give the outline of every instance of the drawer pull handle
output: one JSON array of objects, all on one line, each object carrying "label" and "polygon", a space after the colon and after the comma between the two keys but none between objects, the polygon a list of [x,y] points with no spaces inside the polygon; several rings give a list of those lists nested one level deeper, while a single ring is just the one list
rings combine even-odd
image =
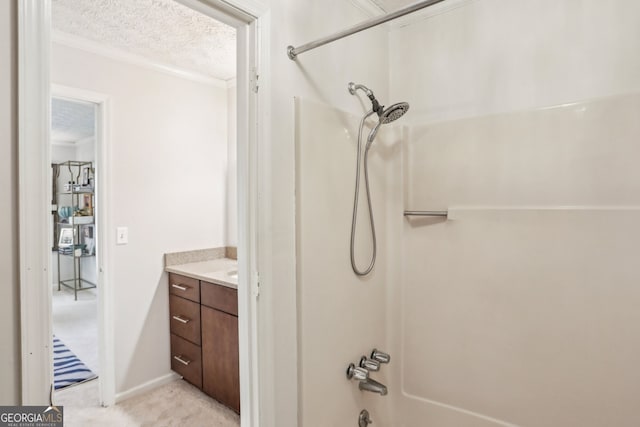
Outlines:
[{"label": "drawer pull handle", "polygon": [[186,324],[191,321],[191,319],[183,317],[179,315],[176,315],[172,316],[173,319],[178,321],[184,324]]},{"label": "drawer pull handle", "polygon": [[172,284],[172,287],[182,291],[187,291],[188,288],[187,287],[176,284]]},{"label": "drawer pull handle", "polygon": [[179,362],[186,366],[188,366],[191,362],[190,360],[186,360],[182,358],[182,355],[177,355],[173,357],[175,358],[174,359]]}]

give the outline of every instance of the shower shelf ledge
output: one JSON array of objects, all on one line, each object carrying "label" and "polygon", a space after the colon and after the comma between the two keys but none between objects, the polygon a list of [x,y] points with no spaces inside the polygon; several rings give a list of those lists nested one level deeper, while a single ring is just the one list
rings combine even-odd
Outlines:
[{"label": "shower shelf ledge", "polygon": [[447,217],[448,215],[448,211],[422,211],[408,210],[404,211],[404,217],[416,216],[443,217]]}]

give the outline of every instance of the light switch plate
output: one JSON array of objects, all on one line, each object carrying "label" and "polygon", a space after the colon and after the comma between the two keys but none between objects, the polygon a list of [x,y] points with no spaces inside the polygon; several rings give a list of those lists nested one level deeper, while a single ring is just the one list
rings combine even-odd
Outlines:
[{"label": "light switch plate", "polygon": [[116,244],[121,245],[128,244],[128,227],[117,227],[117,235]]}]

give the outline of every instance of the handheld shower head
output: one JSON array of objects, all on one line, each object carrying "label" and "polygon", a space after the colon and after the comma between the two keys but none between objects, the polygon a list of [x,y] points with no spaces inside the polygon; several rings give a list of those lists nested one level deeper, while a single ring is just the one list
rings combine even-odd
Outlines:
[{"label": "handheld shower head", "polygon": [[[394,104],[386,109],[379,104],[372,91],[363,85],[357,84],[350,82],[347,87],[351,95],[355,95],[357,90],[362,90],[368,96],[372,103],[372,109],[366,113],[361,119],[358,134],[356,173],[356,181],[354,199],[354,205],[352,218],[350,251],[351,263],[354,273],[359,276],[364,276],[371,272],[375,264],[377,249],[377,245],[375,228],[369,183],[368,168],[368,153],[371,146],[380,127],[384,124],[390,123],[402,117],[409,110],[409,104],[405,102]],[[357,219],[358,199],[360,190],[360,168],[362,156],[364,161],[364,172],[367,200],[373,245],[372,253],[368,267],[363,270],[359,269],[356,264],[355,255],[355,234],[357,223]],[[366,120],[374,113],[378,115],[378,122],[369,134],[364,150],[364,157],[362,154],[362,133]]]},{"label": "handheld shower head", "polygon": [[400,118],[407,112],[409,108],[409,104],[405,102],[402,102],[391,105],[389,108],[383,110],[379,115],[379,122],[373,129],[369,135],[367,143],[367,147],[373,142],[381,125],[390,123]]},{"label": "handheld shower head", "polygon": [[[350,82],[348,85],[349,94],[355,95],[357,90],[362,90],[368,96],[372,103],[372,111],[378,114],[379,120],[379,124],[385,124],[393,122],[403,116],[409,110],[409,104],[405,102],[397,103],[392,105],[386,109],[381,105],[379,103],[370,89],[363,85]],[[379,126],[375,127],[373,136],[374,138]]]},{"label": "handheld shower head", "polygon": [[390,123],[400,118],[407,112],[409,108],[409,104],[405,102],[401,102],[392,105],[384,111],[379,115],[381,124],[385,124]]}]

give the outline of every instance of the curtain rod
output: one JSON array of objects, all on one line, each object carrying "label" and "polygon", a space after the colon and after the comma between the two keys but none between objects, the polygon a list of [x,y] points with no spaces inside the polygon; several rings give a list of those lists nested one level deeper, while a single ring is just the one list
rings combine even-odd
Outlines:
[{"label": "curtain rod", "polygon": [[394,12],[370,19],[345,30],[334,34],[305,44],[297,47],[289,46],[287,48],[288,57],[292,60],[296,59],[298,55],[305,52],[362,31],[403,16],[444,1],[445,0],[422,0]]}]

